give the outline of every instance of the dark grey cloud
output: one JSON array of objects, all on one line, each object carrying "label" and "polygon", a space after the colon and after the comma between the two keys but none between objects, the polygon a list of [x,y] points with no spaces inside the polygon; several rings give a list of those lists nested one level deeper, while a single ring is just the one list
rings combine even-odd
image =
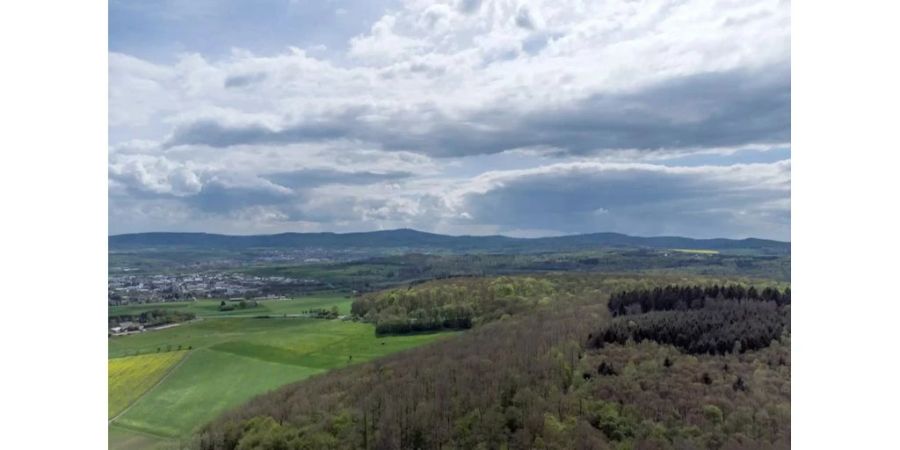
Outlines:
[{"label": "dark grey cloud", "polygon": [[186,204],[202,212],[209,213],[225,214],[246,208],[252,207],[278,205],[285,204],[300,198],[300,194],[287,189],[279,189],[275,186],[261,185],[232,185],[217,180],[213,180],[205,184],[197,194],[183,199]]},{"label": "dark grey cloud", "polygon": [[356,140],[373,144],[389,151],[400,150],[418,152],[438,157],[452,157],[498,153],[510,149],[530,147],[552,147],[566,154],[587,154],[612,149],[638,149],[643,150],[715,147],[784,143],[790,141],[790,67],[775,66],[759,70],[741,70],[697,74],[667,80],[635,92],[594,95],[566,106],[530,111],[491,107],[472,112],[462,119],[451,119],[435,108],[422,108],[375,121],[368,118],[387,114],[370,106],[351,108],[333,115],[295,124],[276,130],[260,124],[233,126],[211,119],[196,121],[177,127],[167,145],[195,144],[222,147],[244,144],[279,144],[340,139]]},{"label": "dark grey cloud", "polygon": [[564,36],[564,33],[554,32],[534,32],[522,42],[522,50],[533,56],[541,52],[551,40],[560,38]]},{"label": "dark grey cloud", "polygon": [[790,169],[787,161],[770,164],[689,169],[654,166],[614,167],[590,166],[562,166],[540,171],[526,171],[518,175],[505,176],[488,189],[465,194],[464,209],[473,222],[494,225],[501,229],[529,228],[574,233],[581,233],[602,230],[637,235],[678,235],[700,237],[763,237],[790,240]]},{"label": "dark grey cloud", "polygon": [[225,79],[224,86],[227,88],[235,88],[244,87],[264,81],[267,76],[265,73],[260,72],[258,73],[253,73],[229,76]]},{"label": "dark grey cloud", "polygon": [[516,25],[520,27],[528,30],[532,30],[536,27],[533,19],[527,7],[523,6],[518,9],[515,17],[515,21]]},{"label": "dark grey cloud", "polygon": [[458,10],[462,12],[467,14],[475,12],[481,7],[482,0],[459,0],[457,4]]}]

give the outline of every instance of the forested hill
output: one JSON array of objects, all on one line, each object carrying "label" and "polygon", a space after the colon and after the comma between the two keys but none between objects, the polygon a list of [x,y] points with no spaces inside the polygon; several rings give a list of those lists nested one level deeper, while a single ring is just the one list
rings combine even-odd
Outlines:
[{"label": "forested hill", "polygon": [[511,251],[522,252],[579,250],[595,247],[672,249],[695,249],[725,251],[751,251],[768,254],[790,254],[790,243],[763,239],[695,239],[680,237],[638,237],[615,233],[598,233],[538,238],[515,238],[504,236],[452,236],[429,233],[408,229],[353,233],[287,233],[268,235],[251,235],[241,236],[199,233],[158,232],[116,235],[108,237],[110,250],[149,247],[184,247],[214,249],[273,248],[404,248],[458,251]]}]

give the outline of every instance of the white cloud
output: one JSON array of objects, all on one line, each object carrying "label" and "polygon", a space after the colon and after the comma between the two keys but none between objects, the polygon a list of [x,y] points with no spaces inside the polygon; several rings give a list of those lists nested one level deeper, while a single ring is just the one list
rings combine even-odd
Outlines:
[{"label": "white cloud", "polygon": [[158,194],[166,194],[179,197],[197,194],[202,187],[199,175],[188,165],[172,161],[165,157],[157,157],[145,155],[121,155],[115,157],[109,166],[109,176],[115,187],[126,187],[141,193]]}]

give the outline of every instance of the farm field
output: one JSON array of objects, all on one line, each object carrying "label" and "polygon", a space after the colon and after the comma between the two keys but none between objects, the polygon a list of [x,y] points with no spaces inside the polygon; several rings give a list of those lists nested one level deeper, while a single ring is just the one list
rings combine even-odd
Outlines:
[{"label": "farm field", "polygon": [[313,309],[330,308],[337,305],[340,314],[349,314],[352,299],[338,293],[328,293],[318,295],[280,300],[260,300],[256,308],[238,309],[230,311],[219,311],[221,299],[209,299],[181,302],[154,303],[118,306],[112,306],[108,308],[108,316],[123,315],[136,315],[146,311],[157,309],[168,309],[193,313],[199,317],[224,317],[270,315],[299,314],[307,310]]},{"label": "farm field", "polygon": [[178,351],[110,359],[108,363],[108,417],[112,418],[119,413],[153,386],[185,355],[185,351]]},{"label": "farm field", "polygon": [[[142,396],[123,414],[111,424],[109,434],[110,448],[155,448],[173,439],[188,437],[195,430],[228,409],[236,407],[254,397],[288,383],[300,380],[331,369],[368,360],[421,345],[453,334],[445,333],[375,338],[374,325],[349,321],[302,318],[281,318],[223,317],[205,319],[162,330],[111,338],[108,343],[110,365],[127,365],[142,358],[163,358],[167,355],[176,361],[185,353],[184,360],[157,386]],[[282,311],[336,306],[349,309],[349,299],[332,295],[329,302],[321,298],[289,300]],[[115,398],[111,389],[109,398]]]}]

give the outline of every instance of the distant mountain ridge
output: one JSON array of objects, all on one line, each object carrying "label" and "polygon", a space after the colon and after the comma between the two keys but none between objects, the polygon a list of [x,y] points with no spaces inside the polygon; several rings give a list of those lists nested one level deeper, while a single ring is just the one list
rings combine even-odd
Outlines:
[{"label": "distant mountain ridge", "polygon": [[156,232],[114,235],[108,237],[109,249],[119,249],[159,247],[222,248],[227,249],[262,248],[406,248],[463,251],[479,250],[484,251],[554,251],[586,249],[591,247],[710,250],[752,250],[773,254],[790,254],[790,242],[751,238],[745,239],[697,239],[671,236],[649,237],[640,237],[608,232],[536,238],[517,238],[499,235],[485,236],[453,236],[430,233],[409,229],[346,233],[286,233],[267,235],[229,235],[202,233]]}]

